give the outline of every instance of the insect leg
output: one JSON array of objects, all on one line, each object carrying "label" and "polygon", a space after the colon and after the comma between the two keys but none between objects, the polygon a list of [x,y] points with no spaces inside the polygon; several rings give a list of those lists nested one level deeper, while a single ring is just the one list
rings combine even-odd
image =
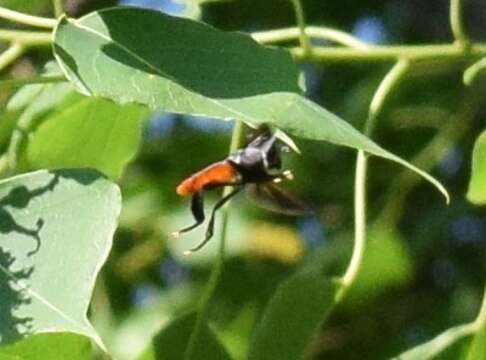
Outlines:
[{"label": "insect leg", "polygon": [[238,187],[230,193],[224,197],[219,200],[215,205],[212,210],[210,220],[209,220],[205,238],[200,244],[193,248],[185,252],[185,254],[189,254],[189,253],[197,251],[203,247],[211,238],[213,236],[214,230],[215,215],[217,210],[223,206],[226,203],[234,196],[242,190],[242,187]]},{"label": "insect leg", "polygon": [[179,234],[187,232],[195,228],[203,223],[205,219],[203,195],[202,192],[197,192],[192,196],[191,203],[191,211],[196,222],[193,224],[173,233],[174,236],[178,236]]}]

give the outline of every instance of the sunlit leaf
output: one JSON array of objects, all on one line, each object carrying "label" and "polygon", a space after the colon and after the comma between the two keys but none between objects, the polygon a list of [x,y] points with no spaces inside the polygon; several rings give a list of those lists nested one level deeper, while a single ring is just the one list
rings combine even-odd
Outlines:
[{"label": "sunlit leaf", "polygon": [[417,172],[435,185],[447,198],[447,193],[440,183],[404,160],[388,152],[360,133],[345,121],[300,95],[298,85],[298,72],[288,53],[281,50],[263,48],[245,34],[223,32],[195,21],[173,17],[154,11],[132,8],[113,8],[92,13],[78,20],[62,18],[56,28],[54,48],[56,58],[68,78],[84,94],[105,97],[119,103],[141,103],[156,109],[172,112],[213,117],[226,120],[239,119],[254,127],[264,123],[272,123],[293,135],[305,138],[324,141],[359,149],[397,162]]},{"label": "sunlit leaf", "polygon": [[0,344],[8,344],[38,334],[58,332],[70,332],[84,335],[93,339],[102,347],[101,340],[87,319],[87,311],[96,277],[109,252],[121,205],[118,187],[96,172],[85,170],[70,170],[48,171],[44,170],[11,178],[0,183]]},{"label": "sunlit leaf", "polygon": [[250,346],[248,358],[254,360],[272,359],[287,360],[297,360],[303,358],[320,325],[331,311],[335,303],[335,298],[338,287],[333,281],[322,274],[320,269],[299,272],[292,276],[279,287],[269,303],[254,333]]},{"label": "sunlit leaf", "polygon": [[23,110],[10,143],[9,155],[10,165],[19,172],[45,168],[50,169],[76,167],[87,167],[97,169],[113,179],[118,179],[127,163],[132,159],[138,149],[141,138],[142,119],[149,113],[146,108],[135,105],[120,106],[104,99],[80,96],[68,82],[60,84],[29,85],[22,88],[10,99],[8,110]]},{"label": "sunlit leaf", "polygon": [[11,345],[0,347],[0,360],[11,360],[15,359],[28,360],[64,360],[68,359],[73,360],[89,360],[93,358],[92,349],[89,338],[77,334],[69,333],[46,333],[32,336]]},{"label": "sunlit leaf", "polygon": [[95,168],[115,180],[119,178],[125,166],[133,157],[138,149],[141,138],[142,119],[147,115],[148,111],[141,106],[131,105],[120,106],[109,101],[97,98],[77,96],[63,107],[43,120],[41,125],[30,134],[22,162],[27,169],[81,167]]},{"label": "sunlit leaf", "polygon": [[464,360],[474,360],[481,359],[486,357],[486,327],[481,328],[472,338],[464,353]]},{"label": "sunlit leaf", "polygon": [[472,157],[472,169],[467,196],[468,200],[476,204],[486,204],[486,129],[477,139],[474,146]]}]

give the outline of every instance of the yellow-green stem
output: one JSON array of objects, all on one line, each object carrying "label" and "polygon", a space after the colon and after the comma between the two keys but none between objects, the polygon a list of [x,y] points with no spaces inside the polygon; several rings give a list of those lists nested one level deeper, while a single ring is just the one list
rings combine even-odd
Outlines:
[{"label": "yellow-green stem", "polygon": [[33,16],[19,12],[0,7],[0,18],[15,22],[22,24],[38,27],[52,29],[54,28],[57,22],[55,19]]},{"label": "yellow-green stem", "polygon": [[49,46],[52,42],[52,33],[48,32],[31,31],[11,30],[0,30],[0,41],[13,42],[21,44],[27,47],[38,46]]},{"label": "yellow-green stem", "polygon": [[451,0],[450,5],[450,23],[452,32],[455,39],[458,44],[464,47],[469,46],[470,42],[466,34],[464,27],[462,16],[462,7],[461,0]]},{"label": "yellow-green stem", "polygon": [[424,45],[379,46],[370,46],[366,49],[361,49],[341,47],[333,47],[313,46],[311,54],[307,54],[303,49],[299,47],[290,49],[291,53],[297,60],[304,61],[311,61],[321,63],[325,62],[330,63],[345,62],[349,64],[353,62],[359,63],[368,62],[388,62],[397,61],[400,59],[408,59],[416,61],[425,60],[457,60],[461,59],[468,60],[472,60],[486,56],[486,43],[474,43],[466,53],[463,48],[450,44]]},{"label": "yellow-green stem", "polygon": [[53,5],[55,17],[58,18],[64,13],[63,4],[63,0],[53,0]]},{"label": "yellow-green stem", "polygon": [[[333,42],[345,46],[358,49],[366,49],[370,45],[347,33],[334,29],[325,27],[307,26],[305,29],[305,33],[308,37]],[[251,33],[251,36],[257,41],[263,44],[291,41],[299,38],[301,34],[301,30],[296,27],[287,28]]]},{"label": "yellow-green stem", "polygon": [[25,49],[21,44],[17,43],[12,43],[10,47],[2,53],[0,55],[0,71],[12,64],[12,63],[22,55]]},{"label": "yellow-green stem", "polygon": [[299,39],[302,50],[307,55],[311,54],[312,50],[310,40],[306,33],[306,24],[305,17],[302,5],[300,0],[290,0],[293,6],[296,17],[297,23],[299,30]]},{"label": "yellow-green stem", "polygon": [[[193,359],[195,345],[206,320],[209,303],[218,283],[223,270],[226,244],[228,216],[228,203],[222,208],[222,220],[221,237],[218,254],[216,261],[211,272],[210,277],[198,305],[196,321],[192,332],[190,336],[186,350],[183,358],[187,360]],[[235,120],[229,152],[232,153],[238,148],[243,130],[243,124],[240,120]],[[223,196],[226,196],[231,191],[231,187],[226,187],[223,191]]]},{"label": "yellow-green stem", "polygon": [[[365,252],[366,244],[366,188],[367,166],[367,155],[360,149],[357,154],[355,178],[354,202],[355,230],[354,246],[352,256],[349,265],[341,279],[342,287],[336,298],[340,300],[352,285],[357,277],[360,270]],[[399,83],[408,70],[410,65],[408,60],[401,60],[389,71],[380,84],[374,95],[370,104],[368,116],[364,126],[364,132],[367,136],[371,136],[375,126],[376,120],[383,108],[385,102],[392,91]]]},{"label": "yellow-green stem", "polygon": [[65,76],[61,75],[48,75],[42,76],[27,78],[11,79],[0,80],[0,87],[4,88],[7,87],[17,87],[30,84],[52,83],[68,81]]}]

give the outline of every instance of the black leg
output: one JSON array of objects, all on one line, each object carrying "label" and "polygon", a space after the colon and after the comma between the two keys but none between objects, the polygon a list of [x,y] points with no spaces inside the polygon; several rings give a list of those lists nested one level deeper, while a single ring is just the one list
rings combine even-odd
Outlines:
[{"label": "black leg", "polygon": [[242,190],[242,187],[237,188],[227,195],[219,200],[215,205],[212,210],[210,220],[209,220],[205,238],[200,244],[189,250],[185,253],[189,253],[197,251],[203,247],[211,238],[214,232],[214,224],[216,211],[220,208],[226,203],[234,196]]},{"label": "black leg", "polygon": [[191,211],[196,222],[195,223],[180,230],[172,234],[176,236],[189,231],[195,228],[203,223],[205,219],[203,195],[202,192],[197,192],[192,196],[191,203]]}]

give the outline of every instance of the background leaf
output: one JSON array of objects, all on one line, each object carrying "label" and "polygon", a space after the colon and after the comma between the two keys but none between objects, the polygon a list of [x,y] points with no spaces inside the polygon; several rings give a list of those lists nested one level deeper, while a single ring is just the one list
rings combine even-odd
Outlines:
[{"label": "background leaf", "polygon": [[[196,319],[196,314],[192,313],[175,320],[165,328],[160,331],[152,340],[152,344],[150,346],[138,360],[180,360],[185,359],[184,354],[187,347],[188,340],[194,328]],[[212,330],[205,324],[202,328],[198,338],[195,344],[193,355],[193,359],[230,360],[230,358],[226,351],[219,342]]]},{"label": "background leaf", "polygon": [[61,108],[43,120],[41,125],[31,134],[21,161],[23,165],[29,169],[45,168],[49,169],[73,167],[87,167],[97,169],[113,179],[119,179],[125,166],[134,156],[140,144],[143,120],[148,114],[148,110],[140,106],[132,105],[121,106],[100,98],[88,98],[78,95]]},{"label": "background leaf", "polygon": [[292,360],[302,359],[308,348],[320,325],[328,315],[334,305],[337,285],[321,273],[321,269],[315,269],[298,272],[279,286],[269,303],[253,335],[253,340],[250,346],[248,359],[257,360],[267,359]]},{"label": "background leaf", "polygon": [[105,97],[122,104],[135,102],[147,105],[152,108],[171,112],[213,117],[221,119],[239,119],[254,127],[262,123],[273,123],[293,135],[315,140],[321,140],[362,150],[397,162],[421,174],[447,196],[445,189],[433,178],[402,159],[385,150],[363,135],[345,121],[298,94],[297,71],[288,54],[281,50],[266,49],[260,46],[247,35],[223,32],[191,20],[171,17],[155,11],[132,8],[114,8],[92,13],[78,20],[62,18],[56,30],[54,48],[55,56],[66,75],[84,94]]},{"label": "background leaf", "polygon": [[431,340],[425,343],[411,349],[393,358],[396,360],[426,360],[433,359],[458,341],[471,334],[472,330],[470,325],[463,325],[459,326],[453,327],[445,331]]},{"label": "background leaf", "polygon": [[92,359],[92,350],[89,338],[77,334],[69,333],[47,333],[45,334],[40,334],[29,337],[14,344],[6,346],[0,347],[0,360],[11,360],[15,359],[30,360],[63,360],[67,359],[74,360],[87,360]]},{"label": "background leaf", "polygon": [[111,248],[112,239],[121,205],[119,190],[115,185],[94,171],[82,170],[61,170],[57,171],[40,171],[11,178],[0,183],[0,320],[1,344],[11,343],[35,334],[58,332],[72,332],[89,336],[101,345],[101,341],[89,322],[86,314],[96,277]]},{"label": "background leaf", "polygon": [[486,204],[486,130],[481,133],[481,134],[477,139],[474,146],[472,157],[472,167],[471,176],[468,189],[467,196],[468,200],[476,204]]}]

